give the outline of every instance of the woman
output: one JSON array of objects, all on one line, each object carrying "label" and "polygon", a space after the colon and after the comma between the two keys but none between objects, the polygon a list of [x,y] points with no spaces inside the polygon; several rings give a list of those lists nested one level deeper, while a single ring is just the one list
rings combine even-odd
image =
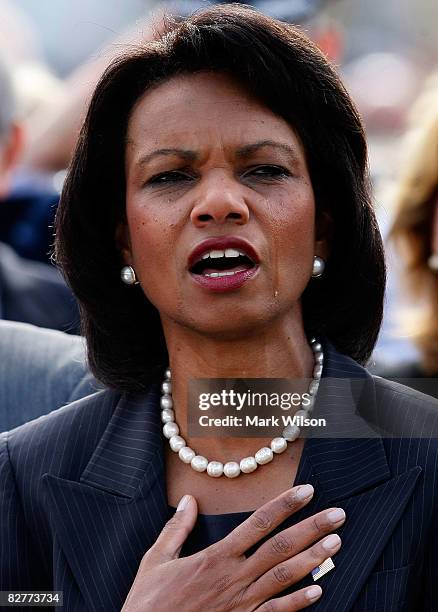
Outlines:
[{"label": "woman", "polygon": [[[313,605],[317,610],[433,610],[438,570],[433,557],[436,541],[436,442],[417,440],[403,431],[395,440],[382,439],[374,429],[389,430],[387,415],[405,416],[412,407],[429,425],[434,414],[431,400],[369,375],[362,366],[372,351],[381,320],[384,279],[382,248],[367,189],[365,144],[361,122],[340,81],[321,53],[297,30],[244,7],[225,6],[208,9],[178,24],[170,23],[166,35],[111,65],[95,91],[65,188],[58,217],[56,256],[80,302],[92,371],[108,388],[4,436],[0,469],[2,489],[1,589],[59,589],[68,610],[297,610]],[[190,437],[186,394],[189,378],[310,378],[309,392],[317,396],[315,409],[326,415],[336,436],[297,438],[297,430],[280,431],[276,439]]]},{"label": "woman", "polygon": [[390,235],[399,251],[403,264],[403,270],[412,301],[417,307],[415,311],[404,317],[406,330],[413,339],[420,353],[420,362],[406,364],[397,371],[387,366],[388,374],[401,377],[438,377],[438,371],[438,123],[437,101],[438,97],[438,82],[436,74],[429,82],[416,104],[412,116],[412,124],[406,145],[409,156],[406,160],[400,179],[400,185],[396,203],[396,211]]}]

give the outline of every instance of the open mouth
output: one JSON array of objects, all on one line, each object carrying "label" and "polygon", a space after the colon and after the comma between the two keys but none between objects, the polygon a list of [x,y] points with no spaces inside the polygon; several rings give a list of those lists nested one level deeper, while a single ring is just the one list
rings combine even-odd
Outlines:
[{"label": "open mouth", "polygon": [[219,249],[210,250],[205,252],[200,259],[191,266],[190,271],[193,274],[211,278],[229,276],[255,268],[256,264],[249,256],[242,251],[232,248],[228,248],[223,250]]}]

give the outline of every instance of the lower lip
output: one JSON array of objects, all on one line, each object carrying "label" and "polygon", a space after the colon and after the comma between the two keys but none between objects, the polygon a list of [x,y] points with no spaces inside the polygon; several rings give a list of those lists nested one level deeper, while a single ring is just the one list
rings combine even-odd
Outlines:
[{"label": "lower lip", "polygon": [[200,275],[190,273],[194,281],[204,288],[216,292],[223,292],[235,290],[241,287],[257,273],[259,267],[255,265],[255,267],[230,275],[218,277],[211,277]]}]

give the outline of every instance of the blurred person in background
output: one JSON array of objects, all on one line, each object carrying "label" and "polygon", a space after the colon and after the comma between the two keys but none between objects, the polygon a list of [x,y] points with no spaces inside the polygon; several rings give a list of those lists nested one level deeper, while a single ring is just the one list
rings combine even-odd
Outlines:
[{"label": "blurred person in background", "polygon": [[[21,257],[7,244],[0,242],[0,318],[31,323],[36,325],[75,333],[78,329],[78,312],[76,302],[59,273],[54,267],[44,263],[29,261]],[[16,115],[16,102],[9,70],[4,63],[0,62],[0,234],[1,232],[1,212],[13,204],[5,202],[9,192],[13,170],[19,161],[23,145],[24,134],[23,129]],[[48,226],[45,231],[52,232]]]},{"label": "blurred person in background", "polygon": [[[401,329],[412,339],[418,350],[419,358],[398,364],[383,363],[377,368],[377,372],[387,377],[413,378],[438,377],[438,74],[435,74],[427,83],[414,108],[411,117],[411,123],[405,143],[406,157],[401,173],[396,197],[394,218],[389,233],[389,238],[393,243],[399,258],[399,275],[409,294],[410,306],[395,313]],[[435,385],[433,389],[428,387],[428,392],[438,396],[438,390]],[[424,389],[424,384],[419,381],[418,386]],[[417,386],[413,379],[409,384]]]},{"label": "blurred person in background", "polygon": [[53,185],[53,172],[45,172],[23,164],[27,144],[31,137],[34,127],[30,118],[38,114],[39,108],[44,108],[45,114],[50,114],[61,102],[66,93],[64,83],[54,75],[43,58],[39,33],[25,12],[8,0],[0,0],[0,59],[9,66],[10,78],[15,95],[14,110],[14,131],[20,131],[20,146],[16,147],[15,162],[8,164],[7,187],[0,192],[0,241],[10,245],[19,256],[47,263],[52,239],[53,216],[59,199],[59,193]]},{"label": "blurred person in background", "polygon": [[51,329],[45,329],[24,323],[0,320],[0,432],[7,431],[69,403],[98,391],[99,385],[88,370],[85,352],[85,344],[83,338]]}]

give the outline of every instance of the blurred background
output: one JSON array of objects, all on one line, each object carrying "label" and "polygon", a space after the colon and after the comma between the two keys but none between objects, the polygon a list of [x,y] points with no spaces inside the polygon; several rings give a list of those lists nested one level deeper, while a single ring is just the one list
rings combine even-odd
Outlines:
[{"label": "blurred background", "polygon": [[[252,3],[273,16],[300,24],[337,66],[364,119],[368,136],[372,184],[379,223],[387,245],[389,278],[384,325],[371,366],[386,374],[438,376],[438,292],[436,263],[438,258],[437,167],[419,201],[406,189],[423,181],[422,170],[438,149],[438,139],[424,144],[431,132],[438,102],[435,73],[438,68],[438,3],[428,0],[325,0],[262,0]],[[0,104],[9,113],[0,132],[0,149],[5,157],[0,165],[0,259],[0,286],[6,286],[11,267],[31,265],[30,272],[44,277],[43,268],[31,267],[49,265],[48,253],[54,212],[70,155],[90,93],[106,64],[129,43],[150,37],[152,19],[159,20],[163,9],[183,14],[210,3],[191,0],[161,3],[150,0],[38,0],[0,0],[0,59],[10,80],[9,86],[0,80]],[[49,325],[77,333],[77,319],[70,296],[64,295],[65,316]],[[20,314],[22,320],[47,325],[43,313],[55,307],[43,299],[38,314]],[[3,287],[3,302],[0,318],[18,318],[12,307],[8,307]],[[417,174],[409,176],[413,158],[417,160]],[[53,290],[60,279],[54,277],[48,290]],[[402,223],[399,218],[407,219],[406,206],[410,211],[410,222]],[[7,104],[8,87],[14,101]],[[405,244],[400,251],[397,240]],[[417,248],[417,260],[411,253]]]}]

